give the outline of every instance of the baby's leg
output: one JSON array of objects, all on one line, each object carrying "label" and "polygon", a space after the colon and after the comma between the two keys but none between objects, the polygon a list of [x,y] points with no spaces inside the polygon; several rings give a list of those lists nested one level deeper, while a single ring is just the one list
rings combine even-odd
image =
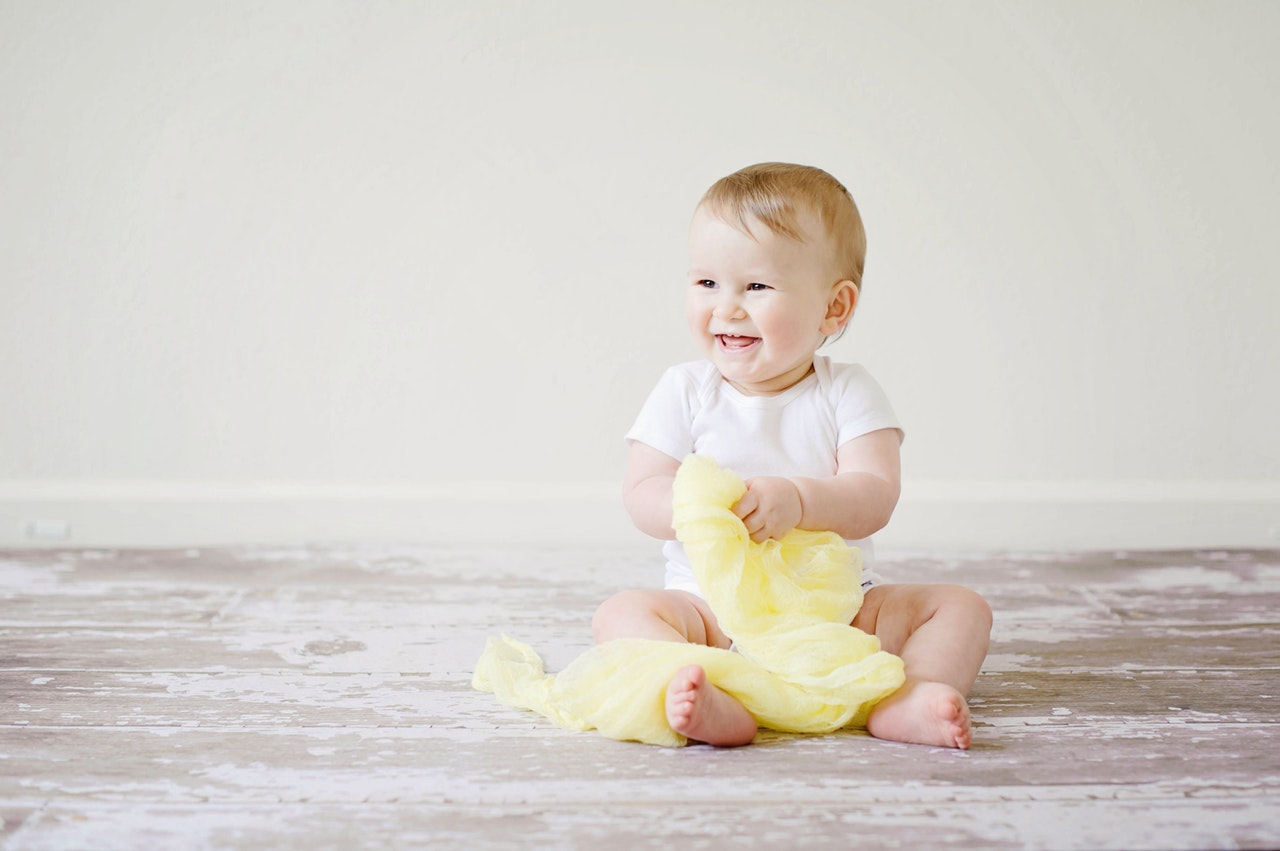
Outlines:
[{"label": "baby's leg", "polygon": [[[598,643],[619,638],[639,638],[696,644],[727,649],[732,642],[720,629],[715,617],[706,602],[694,595],[679,591],[636,590],[619,593],[608,599],[597,609],[592,622],[594,640]],[[698,665],[689,665],[679,670],[667,686],[665,707],[668,721],[672,729],[690,739],[718,746],[735,746],[749,743],[754,737],[757,727],[755,720],[739,701],[707,681],[705,671]]]},{"label": "baby's leg", "polygon": [[966,699],[988,650],[991,625],[990,607],[980,596],[966,588],[950,585],[883,585],[870,589],[853,625],[880,638],[883,649],[900,656],[904,660],[906,679],[904,686],[874,707],[867,721],[868,731],[874,736],[890,740],[967,749],[971,742],[971,723]]},{"label": "baby's leg", "polygon": [[674,590],[632,590],[621,592],[607,599],[595,612],[592,622],[593,638],[598,643],[619,638],[639,638],[697,644],[727,649],[732,642],[720,629],[716,618],[705,601],[693,594]]}]

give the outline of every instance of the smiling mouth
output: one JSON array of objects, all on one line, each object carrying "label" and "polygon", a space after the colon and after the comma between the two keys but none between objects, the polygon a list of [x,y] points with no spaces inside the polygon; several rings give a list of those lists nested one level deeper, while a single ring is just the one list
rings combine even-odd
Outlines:
[{"label": "smiling mouth", "polygon": [[742,351],[750,348],[761,340],[757,337],[720,334],[715,336],[721,349],[729,351]]}]

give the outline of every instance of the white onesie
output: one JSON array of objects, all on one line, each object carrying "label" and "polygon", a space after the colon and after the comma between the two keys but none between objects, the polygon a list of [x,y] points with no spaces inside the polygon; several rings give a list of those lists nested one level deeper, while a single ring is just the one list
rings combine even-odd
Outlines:
[{"label": "white onesie", "polygon": [[[837,474],[837,449],[850,440],[883,428],[903,430],[882,388],[860,365],[832,363],[826,356],[816,356],[813,374],[776,396],[746,396],[723,379],[710,361],[695,361],[668,368],[649,397],[626,438],[643,443],[680,461],[690,453],[707,455],[745,479],[762,476],[826,478]],[[665,588],[700,593],[680,542],[668,540],[662,549],[667,561]],[[882,581],[869,567],[873,557],[871,538],[848,542],[862,550],[864,588]]]}]

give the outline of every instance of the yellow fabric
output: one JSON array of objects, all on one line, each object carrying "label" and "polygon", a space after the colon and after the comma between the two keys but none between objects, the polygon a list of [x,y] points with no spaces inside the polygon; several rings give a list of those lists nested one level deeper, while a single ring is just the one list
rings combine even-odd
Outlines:
[{"label": "yellow fabric", "polygon": [[473,687],[494,693],[504,703],[536,711],[563,727],[580,730],[596,729],[610,738],[670,746],[683,746],[687,739],[670,728],[665,715],[665,688],[679,669],[690,664],[702,665],[712,683],[738,699],[764,728],[816,734],[863,723],[871,706],[903,684],[902,660],[881,650],[878,639],[848,625],[862,603],[860,553],[833,533],[794,530],[782,540],[754,544],[731,508],[746,490],[741,479],[704,456],[690,456],[680,467],[674,487],[674,526],[700,586],[725,633],[734,640],[734,650],[640,639],[614,640],[589,649],[555,677],[544,673],[542,661],[530,647],[507,637],[490,638],[473,677]]}]

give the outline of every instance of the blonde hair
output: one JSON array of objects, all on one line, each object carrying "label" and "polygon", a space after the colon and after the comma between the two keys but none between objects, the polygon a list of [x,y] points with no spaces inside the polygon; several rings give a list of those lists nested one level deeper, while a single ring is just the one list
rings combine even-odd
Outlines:
[{"label": "blonde hair", "polygon": [[699,204],[718,218],[750,235],[750,219],[755,218],[777,234],[803,243],[804,237],[799,218],[802,211],[812,212],[821,223],[833,249],[841,280],[852,280],[861,291],[866,249],[866,235],[858,209],[849,191],[826,171],[810,166],[774,162],[752,165],[720,179],[707,190]]}]

